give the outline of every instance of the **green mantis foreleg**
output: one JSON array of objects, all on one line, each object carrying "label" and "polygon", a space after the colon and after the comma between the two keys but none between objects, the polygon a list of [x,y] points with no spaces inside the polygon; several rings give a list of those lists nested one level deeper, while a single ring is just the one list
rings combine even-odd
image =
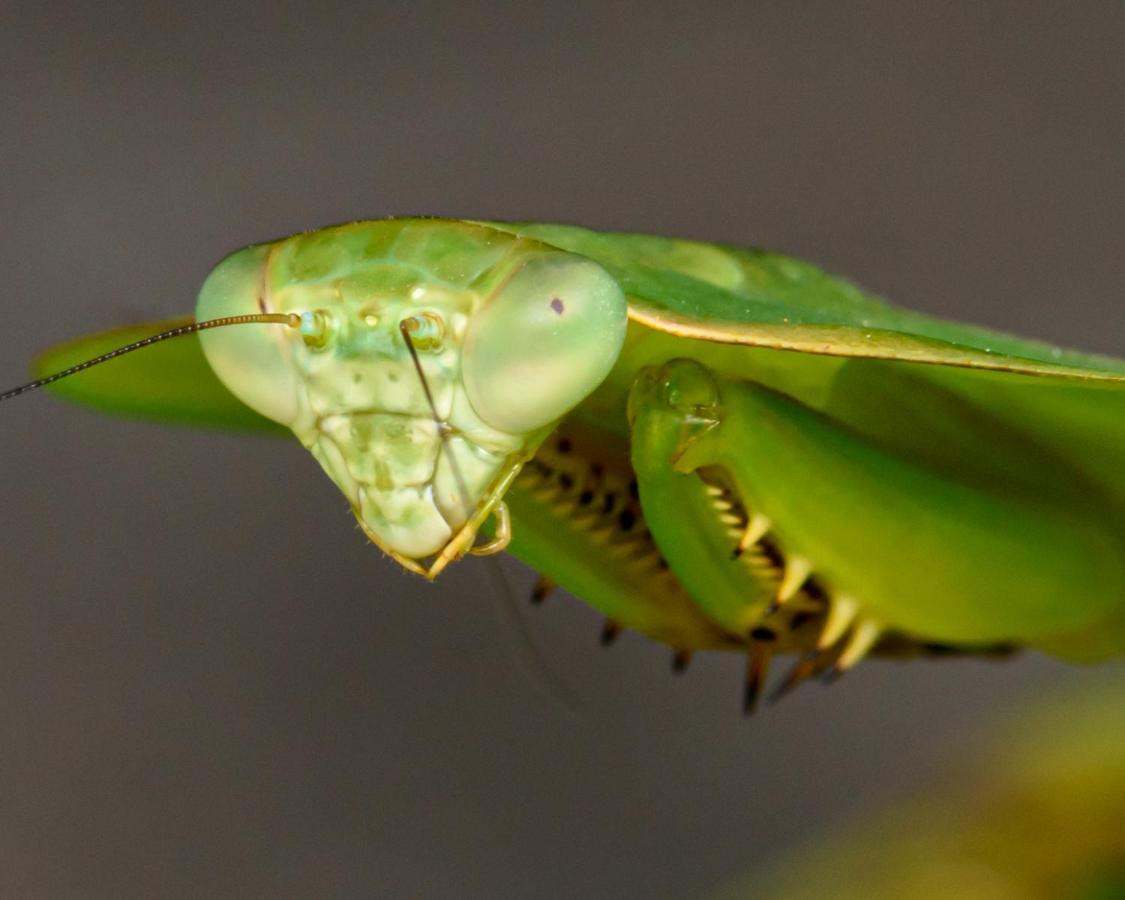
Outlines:
[{"label": "green mantis foreleg", "polygon": [[[1097,521],[1060,505],[966,483],[886,451],[835,420],[780,393],[745,380],[714,375],[695,361],[675,360],[658,370],[641,374],[630,401],[633,411],[658,403],[680,408],[679,445],[669,462],[677,472],[702,474],[718,466],[730,476],[751,515],[763,515],[784,553],[794,582],[810,574],[826,587],[836,616],[830,616],[830,632],[848,625],[849,643],[841,662],[850,664],[871,646],[887,621],[906,633],[959,644],[1017,639],[1032,644],[1051,636],[1080,631],[1108,615],[1123,587],[1123,574],[1113,538]],[[700,603],[711,604],[728,588],[727,579],[719,576],[695,590],[707,593]],[[671,529],[653,524],[659,538],[670,545],[678,539]],[[676,512],[645,507],[652,523]],[[781,602],[794,589],[792,583],[778,591]],[[1079,606],[1069,600],[1076,594],[1090,599]]]},{"label": "green mantis foreleg", "polygon": [[[791,588],[785,583],[783,562],[775,548],[764,540],[770,524],[762,512],[749,513],[723,470],[713,467],[681,472],[674,464],[691,445],[717,424],[713,417],[717,397],[715,381],[701,365],[679,359],[669,366],[642,370],[630,394],[628,416],[631,428],[631,459],[636,475],[646,519],[667,559],[706,615],[732,634],[748,640],[771,632],[765,621],[773,613],[777,598]],[[805,597],[805,618],[818,617],[824,611],[820,597]],[[666,377],[673,370],[677,377]]]}]

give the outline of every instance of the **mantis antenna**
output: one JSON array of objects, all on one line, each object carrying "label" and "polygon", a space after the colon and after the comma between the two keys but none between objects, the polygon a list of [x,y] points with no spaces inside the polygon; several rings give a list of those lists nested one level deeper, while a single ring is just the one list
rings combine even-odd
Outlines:
[{"label": "mantis antenna", "polygon": [[280,324],[295,328],[300,326],[301,320],[298,314],[264,313],[222,317],[183,325],[124,346],[78,364],[59,372],[0,393],[0,402],[9,400],[123,355],[172,338],[183,336],[214,328],[243,324]]}]

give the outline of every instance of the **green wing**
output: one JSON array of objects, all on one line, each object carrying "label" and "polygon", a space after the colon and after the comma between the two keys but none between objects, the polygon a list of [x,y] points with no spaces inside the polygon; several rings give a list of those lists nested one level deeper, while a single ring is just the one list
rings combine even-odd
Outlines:
[{"label": "green wing", "polygon": [[617,276],[630,300],[630,318],[654,329],[689,338],[839,356],[895,360],[1102,381],[1125,382],[1125,360],[1086,354],[981,328],[949,322],[893,306],[812,265],[775,253],[645,235],[597,232],[573,226],[491,222],[485,224],[590,257]]}]

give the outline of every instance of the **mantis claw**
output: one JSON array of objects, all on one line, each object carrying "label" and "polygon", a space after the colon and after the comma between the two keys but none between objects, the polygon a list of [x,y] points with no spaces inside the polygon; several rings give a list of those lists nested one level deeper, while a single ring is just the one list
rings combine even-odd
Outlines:
[{"label": "mantis claw", "polygon": [[812,573],[812,565],[810,561],[797,555],[791,555],[786,561],[783,576],[775,597],[770,607],[770,612],[775,612],[786,602],[796,595]]},{"label": "mantis claw", "polygon": [[503,551],[509,544],[512,536],[510,516],[507,506],[503,502],[499,502],[493,509],[492,515],[495,520],[495,533],[492,539],[484,543],[471,547],[468,552],[473,555],[480,556],[489,556]]},{"label": "mantis claw", "polygon": [[542,575],[540,575],[532,589],[530,596],[530,602],[534,605],[540,605],[556,588],[558,583]]},{"label": "mantis claw", "polygon": [[748,716],[753,715],[757,707],[758,700],[767,677],[772,654],[772,648],[768,643],[757,641],[751,643],[750,651],[748,655],[745,686],[743,700],[743,715]]},{"label": "mantis claw", "polygon": [[617,639],[623,629],[619,623],[611,619],[607,619],[604,624],[600,637],[600,643],[602,647],[607,647],[613,644]]},{"label": "mantis claw", "polygon": [[736,559],[742,556],[748,548],[760,541],[767,533],[772,525],[768,517],[760,513],[752,514],[738,543],[732,553],[731,558]]},{"label": "mantis claw", "polygon": [[843,649],[833,668],[841,675],[858,663],[875,644],[882,632],[883,628],[879,623],[871,619],[864,619],[857,624],[847,639]]}]

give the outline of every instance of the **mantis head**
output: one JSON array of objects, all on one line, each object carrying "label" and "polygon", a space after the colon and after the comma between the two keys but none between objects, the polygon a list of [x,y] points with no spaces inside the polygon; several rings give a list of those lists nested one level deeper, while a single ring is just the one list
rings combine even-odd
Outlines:
[{"label": "mantis head", "polygon": [[[244,249],[224,259],[204,283],[197,309],[198,321],[259,314],[285,314],[295,328],[211,329],[200,334],[207,360],[232,393],[255,410],[291,429],[348,499],[360,525],[373,542],[407,568],[431,578],[467,551],[491,552],[506,544],[507,523],[502,496],[520,469],[559,420],[603,380],[616,361],[624,339],[628,307],[619,285],[604,269],[587,259],[477,226],[461,226],[459,235],[417,234],[438,223],[390,221],[382,242],[372,242],[370,231],[327,248],[313,234]],[[474,548],[477,531],[495,514],[496,540]]]}]

